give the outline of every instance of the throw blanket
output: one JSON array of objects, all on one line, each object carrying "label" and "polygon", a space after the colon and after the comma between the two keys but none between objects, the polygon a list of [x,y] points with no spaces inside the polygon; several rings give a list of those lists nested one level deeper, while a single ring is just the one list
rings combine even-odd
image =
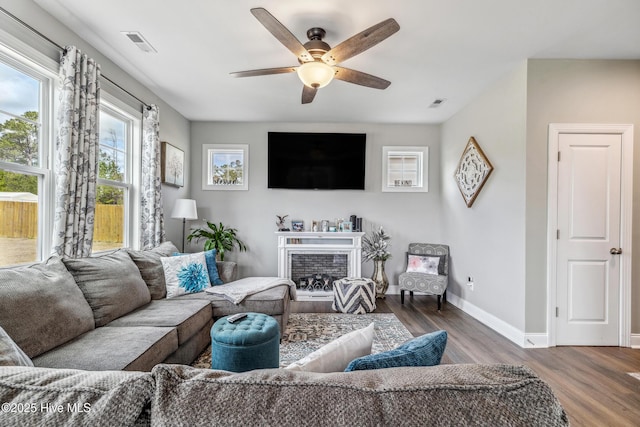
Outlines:
[{"label": "throw blanket", "polygon": [[296,300],[296,286],[294,282],[289,279],[274,277],[248,277],[231,282],[223,285],[215,286],[204,290],[210,294],[222,296],[237,305],[241,303],[247,296],[275,287],[285,285],[289,286],[289,292],[291,300]]}]

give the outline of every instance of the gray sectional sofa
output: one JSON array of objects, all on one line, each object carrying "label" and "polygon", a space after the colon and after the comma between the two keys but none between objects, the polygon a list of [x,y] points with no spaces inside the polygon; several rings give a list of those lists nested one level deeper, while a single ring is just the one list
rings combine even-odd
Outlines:
[{"label": "gray sectional sofa", "polygon": [[[279,320],[282,332],[288,319],[290,298],[288,286],[281,286],[251,295],[237,306],[223,298],[203,292],[167,299],[161,257],[171,255],[178,250],[172,243],[167,242],[152,250],[140,251],[123,249],[89,258],[73,259],[50,258],[45,262],[31,265],[0,269],[0,325],[24,352],[32,359],[35,366],[92,370],[122,370],[149,371],[159,363],[190,364],[210,343],[209,331],[215,319],[235,312],[254,311],[268,314]],[[234,262],[217,262],[220,278],[226,283],[236,280],[237,268]]]},{"label": "gray sectional sofa", "polygon": [[506,365],[443,365],[431,367],[412,367],[357,371],[344,373],[315,373],[278,369],[256,370],[240,374],[181,366],[160,364],[151,373],[114,371],[97,372],[13,366],[0,367],[0,398],[4,413],[0,415],[0,424],[27,426],[212,426],[451,426],[569,426],[567,415],[547,384],[526,367]]}]

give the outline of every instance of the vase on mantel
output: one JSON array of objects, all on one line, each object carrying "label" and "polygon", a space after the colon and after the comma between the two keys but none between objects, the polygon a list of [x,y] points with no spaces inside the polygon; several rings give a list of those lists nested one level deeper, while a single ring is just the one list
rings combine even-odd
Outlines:
[{"label": "vase on mantel", "polygon": [[385,272],[385,260],[374,260],[374,269],[373,273],[372,278],[375,284],[376,294],[376,298],[385,298],[387,290],[389,286],[388,279]]}]

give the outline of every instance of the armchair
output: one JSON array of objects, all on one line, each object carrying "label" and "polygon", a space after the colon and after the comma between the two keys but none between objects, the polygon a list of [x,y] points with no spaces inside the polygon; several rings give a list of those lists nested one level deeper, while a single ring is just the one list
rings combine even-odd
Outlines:
[{"label": "armchair", "polygon": [[[431,295],[437,295],[438,311],[441,311],[442,299],[446,300],[446,290],[448,285],[449,259],[449,246],[440,244],[416,243],[410,243],[407,254],[407,271],[399,275],[399,286],[401,294],[401,303],[404,304],[404,294],[407,289],[412,297],[414,291],[422,292]],[[436,263],[433,258],[439,258]]]}]

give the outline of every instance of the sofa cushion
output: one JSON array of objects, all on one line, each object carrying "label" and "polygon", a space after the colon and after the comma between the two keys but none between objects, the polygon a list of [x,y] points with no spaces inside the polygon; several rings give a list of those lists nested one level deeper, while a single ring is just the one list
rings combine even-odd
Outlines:
[{"label": "sofa cushion", "polygon": [[370,326],[347,333],[325,345],[301,359],[287,366],[286,369],[313,372],[342,372],[352,360],[370,354],[374,336],[374,322],[369,325]]},{"label": "sofa cushion", "polygon": [[345,371],[349,371],[375,369],[409,366],[433,366],[439,364],[447,343],[447,335],[446,331],[442,330],[423,335],[408,341],[395,349],[384,352],[361,357],[350,362]]},{"label": "sofa cushion", "polygon": [[187,341],[212,320],[212,309],[207,300],[194,300],[164,299],[162,300],[152,300],[149,304],[142,307],[109,323],[107,326],[111,327],[128,326],[149,326],[176,327],[178,336],[178,344],[181,345]]},{"label": "sofa cushion", "polygon": [[16,411],[6,410],[0,416],[0,424],[7,426],[118,426],[132,425],[144,419],[154,391],[155,385],[152,375],[148,373],[110,371],[106,372],[92,372],[42,368],[6,367],[0,369],[0,402],[6,405],[15,405]]},{"label": "sofa cushion", "polygon": [[74,338],[94,328],[94,320],[91,308],[71,275],[58,257],[53,257],[44,262],[20,267],[0,269],[0,324],[20,348],[31,358],[45,352]]},{"label": "sofa cushion", "polygon": [[92,309],[96,327],[104,326],[111,321],[147,303],[151,300],[149,291],[136,265],[125,250],[119,250],[101,256],[63,260],[67,268],[71,273]]},{"label": "sofa cushion", "polygon": [[164,271],[167,290],[167,298],[171,298],[188,293],[197,293],[211,286],[210,282],[204,252],[189,254],[180,256],[166,257],[161,258]]},{"label": "sofa cushion", "polygon": [[[524,366],[496,365],[443,365],[432,367],[395,368],[344,373],[315,373],[276,369],[257,370],[239,374],[173,365],[159,365],[152,370],[157,383],[152,402],[153,423],[157,425],[200,425],[205,420],[208,425],[336,426],[340,425],[387,426],[568,426],[568,417],[549,386],[530,369]],[[210,399],[215,398],[215,402],[203,403],[203,397]]]},{"label": "sofa cushion", "polygon": [[149,327],[145,326],[131,327],[113,327],[105,326],[86,333],[72,341],[33,359],[34,366],[44,367],[91,370],[123,370],[150,371],[154,365],[162,362],[178,348],[177,329],[169,327]]},{"label": "sofa cushion", "polygon": [[148,286],[152,299],[161,299],[166,297],[166,288],[164,272],[160,258],[170,256],[178,250],[172,242],[165,242],[150,250],[128,250],[129,255],[135,263],[139,270],[143,279]]},{"label": "sofa cushion", "polygon": [[10,337],[2,327],[0,327],[0,366],[34,366],[31,360]]}]

